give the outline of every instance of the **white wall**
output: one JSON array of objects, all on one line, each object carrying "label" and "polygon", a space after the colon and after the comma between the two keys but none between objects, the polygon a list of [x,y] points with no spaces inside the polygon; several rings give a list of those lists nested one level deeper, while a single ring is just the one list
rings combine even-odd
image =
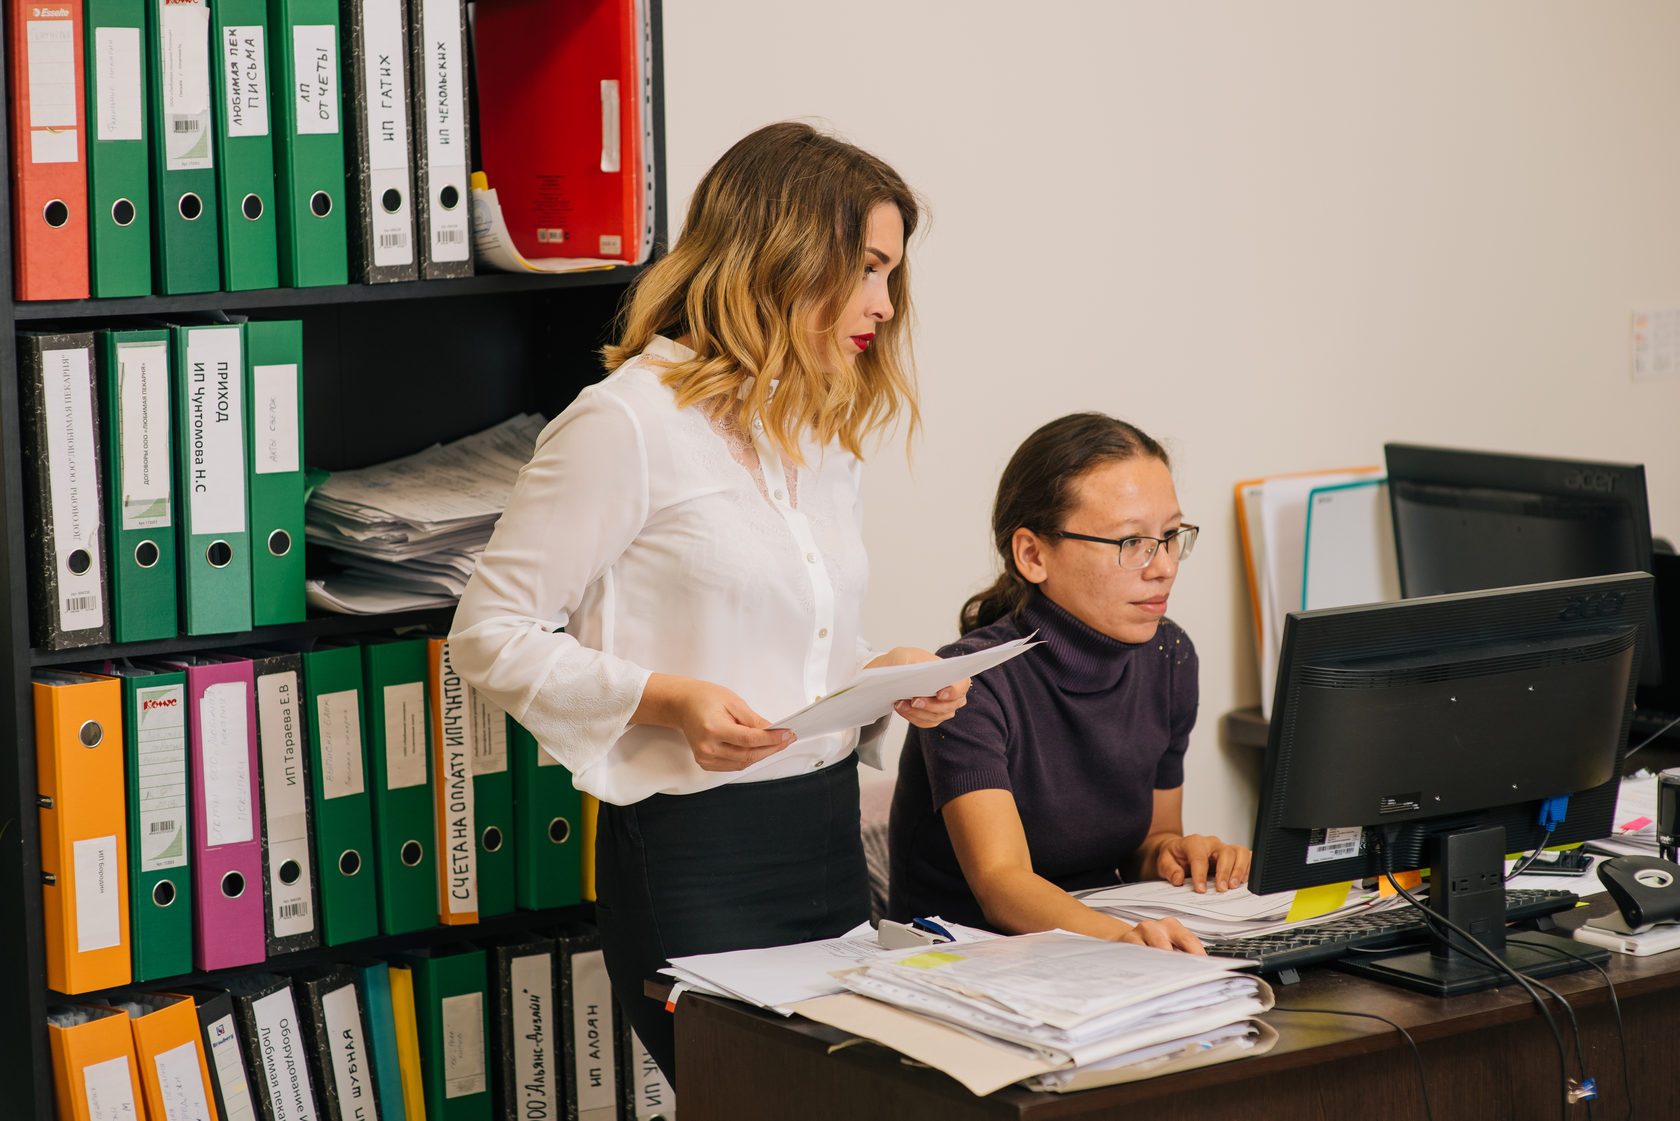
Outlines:
[{"label": "white wall", "polygon": [[1385,439],[1645,462],[1656,531],[1680,538],[1680,378],[1635,383],[1630,376],[1629,313],[1637,306],[1680,306],[1680,6],[1663,0],[1449,0],[1379,5],[1330,0],[1063,0],[1059,3],[914,0],[837,5],[768,0],[665,0],[667,172],[675,226],[698,175],[735,139],[763,123],[796,116],[825,122],[890,162],[931,202],[933,223],[912,247],[925,430],[907,466],[901,440],[883,445],[870,462],[867,535],[874,575],[866,622],[876,642],[934,646],[952,639],[959,602],[993,574],[986,519],[998,471],[1018,441],[1041,422],[1073,409],[1105,409],[1168,442],[1186,515],[1206,527],[1170,606],[1200,649],[1202,706],[1186,780],[1189,825],[1245,839],[1251,828],[1257,753],[1221,743],[1220,715],[1257,699],[1257,674],[1230,487],[1253,475],[1379,461]]}]

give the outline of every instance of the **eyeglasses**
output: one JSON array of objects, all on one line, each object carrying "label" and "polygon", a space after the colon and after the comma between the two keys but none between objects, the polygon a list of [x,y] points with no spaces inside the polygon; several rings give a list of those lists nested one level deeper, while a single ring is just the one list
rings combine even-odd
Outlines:
[{"label": "eyeglasses", "polygon": [[1199,526],[1184,524],[1160,538],[1145,536],[1131,536],[1121,539],[1111,539],[1064,531],[1050,531],[1042,535],[1094,542],[1118,547],[1118,559],[1120,567],[1127,570],[1140,570],[1146,568],[1154,558],[1159,547],[1166,546],[1168,556],[1177,561],[1183,561],[1191,555],[1199,530]]}]

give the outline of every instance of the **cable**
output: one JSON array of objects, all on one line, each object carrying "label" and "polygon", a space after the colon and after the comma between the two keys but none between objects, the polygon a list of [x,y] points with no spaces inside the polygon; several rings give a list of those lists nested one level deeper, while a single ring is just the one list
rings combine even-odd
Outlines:
[{"label": "cable", "polygon": [[1680,716],[1678,716],[1637,745],[1626,752],[1623,757],[1624,761],[1656,740],[1680,723]]},{"label": "cable", "polygon": [[1426,1120],[1433,1121],[1434,1117],[1428,1091],[1426,1074],[1421,1052],[1412,1036],[1398,1023],[1376,1014],[1330,1009],[1273,1005],[1271,1013],[1304,1013],[1337,1015],[1366,1018],[1378,1020],[1390,1026],[1403,1037],[1411,1049],[1418,1072]]},{"label": "cable", "polygon": [[1577,953],[1549,943],[1538,943],[1514,938],[1510,940],[1533,949],[1544,951],[1563,957],[1571,957],[1591,967],[1603,977],[1617,1028],[1622,1070],[1624,1078],[1624,1086],[1628,1101],[1626,1117],[1631,1121],[1633,1116],[1633,1092],[1624,1027],[1618,998],[1608,971],[1598,962],[1585,954]]},{"label": "cable", "polygon": [[1516,863],[1510,873],[1506,874],[1504,881],[1508,882],[1528,869],[1539,857],[1544,850],[1554,830],[1547,829],[1531,854],[1526,859]]},{"label": "cable", "polygon": [[[1393,827],[1386,827],[1377,835],[1376,842],[1381,848],[1385,876],[1398,893],[1418,910],[1430,925],[1438,923],[1459,935],[1468,945],[1480,951],[1487,963],[1509,974],[1530,997],[1541,1014],[1553,1036],[1559,1061],[1562,1094],[1559,1101],[1560,1113],[1564,1121],[1568,1121],[1569,1083],[1567,1056],[1561,1033],[1549,1009],[1532,983],[1462,927],[1430,909],[1398,882],[1389,866],[1392,846],[1388,835]],[[1450,937],[1442,936],[1448,948],[1453,948]]]}]

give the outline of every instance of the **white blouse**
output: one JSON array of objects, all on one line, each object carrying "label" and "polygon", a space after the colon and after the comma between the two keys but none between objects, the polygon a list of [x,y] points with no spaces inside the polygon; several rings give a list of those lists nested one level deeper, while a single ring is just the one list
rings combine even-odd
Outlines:
[{"label": "white blouse", "polygon": [[699,678],[728,687],[772,723],[848,682],[874,655],[859,633],[868,572],[861,536],[859,461],[839,446],[800,446],[807,465],[785,471],[781,457],[753,426],[760,478],[741,464],[703,410],[676,408],[674,392],[659,381],[662,365],[688,359],[692,351],[657,337],[644,352],[584,391],[542,433],[458,607],[451,633],[451,656],[465,680],[514,716],[573,776],[577,787],[609,803],[630,804],[655,793],[686,794],[733,782],[784,778],[832,764],[856,749],[876,767],[884,721],[864,731],[800,740],[741,772],[708,772],[697,766],[682,732],[629,722],[652,672]]}]

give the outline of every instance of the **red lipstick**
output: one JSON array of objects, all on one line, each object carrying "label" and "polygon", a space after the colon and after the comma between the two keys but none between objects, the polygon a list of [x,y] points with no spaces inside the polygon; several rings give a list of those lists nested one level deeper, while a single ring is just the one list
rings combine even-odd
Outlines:
[{"label": "red lipstick", "polygon": [[867,350],[874,337],[874,333],[850,336],[851,340],[857,346],[860,351]]}]

